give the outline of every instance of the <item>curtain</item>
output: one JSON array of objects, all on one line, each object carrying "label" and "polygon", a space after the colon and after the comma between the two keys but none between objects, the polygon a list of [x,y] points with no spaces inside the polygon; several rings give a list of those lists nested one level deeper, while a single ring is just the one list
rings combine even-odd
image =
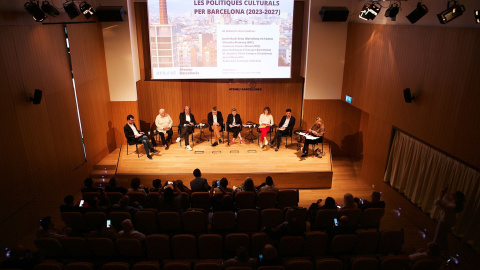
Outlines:
[{"label": "curtain", "polygon": [[384,182],[389,182],[391,186],[397,189],[425,212],[430,215],[431,218],[438,219],[440,208],[436,207],[434,203],[443,188],[448,185],[448,194],[458,190],[463,192],[466,196],[466,203],[463,211],[458,214],[456,223],[454,227],[454,234],[462,238],[463,241],[471,245],[478,251],[480,250],[480,231],[477,226],[480,222],[480,172],[467,166],[456,160],[421,142],[398,130],[395,133],[391,148],[387,166],[384,178]]}]

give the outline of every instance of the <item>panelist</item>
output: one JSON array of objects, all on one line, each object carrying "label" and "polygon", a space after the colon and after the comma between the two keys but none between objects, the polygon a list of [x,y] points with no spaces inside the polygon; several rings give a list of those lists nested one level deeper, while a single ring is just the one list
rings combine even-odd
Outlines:
[{"label": "panelist", "polygon": [[158,151],[153,148],[149,141],[147,136],[142,132],[138,130],[134,122],[134,116],[132,115],[128,115],[127,118],[127,123],[124,127],[124,132],[128,144],[128,141],[134,141],[137,143],[143,143],[146,154],[149,159],[152,159],[152,155],[151,157],[149,150],[153,153],[158,153]]},{"label": "panelist", "polygon": [[[165,147],[165,151],[169,149],[169,147],[168,143],[171,142],[173,134],[172,127],[173,121],[169,114],[167,114],[163,108],[159,110],[159,115],[157,115],[155,122],[158,131],[162,141],[162,143]],[[168,136],[166,140],[165,139],[165,132]]]},{"label": "panelist", "polygon": [[277,130],[273,139],[270,143],[269,146],[273,146],[276,140],[277,143],[277,147],[276,145],[275,151],[278,151],[281,143],[281,137],[288,134],[292,131],[295,124],[295,118],[292,116],[291,109],[286,109],[286,115],[282,117],[281,121],[280,121],[278,130]]},{"label": "panelist", "polygon": [[209,126],[209,130],[214,133],[214,141],[212,144],[213,147],[217,146],[219,142],[221,142],[220,136],[220,132],[224,129],[224,122],[222,114],[220,111],[218,111],[216,106],[214,106],[211,112],[209,112],[207,117]]},{"label": "panelist", "polygon": [[237,112],[236,108],[232,108],[231,114],[228,115],[226,125],[227,123],[227,131],[232,132],[233,136],[232,141],[229,142],[229,146],[234,144],[237,137],[237,135],[240,140],[240,143],[245,143],[245,142],[241,136],[241,131],[242,121],[240,116]]},{"label": "panelist", "polygon": [[180,113],[179,119],[180,121],[180,126],[179,124],[180,132],[180,137],[177,138],[176,142],[180,142],[181,138],[184,137],[185,141],[186,149],[190,151],[192,150],[192,149],[189,144],[189,134],[193,132],[196,122],[193,114],[189,113],[191,111],[189,106],[185,106],[184,111],[185,112]]},{"label": "panelist", "polygon": [[[319,117],[317,117],[315,121],[315,124],[307,131],[311,134],[318,137],[323,137],[324,135],[324,125],[323,120]],[[307,157],[308,155],[309,148],[309,144],[312,142],[306,138],[305,141],[303,149],[303,155],[300,157]]]},{"label": "panelist", "polygon": [[264,144],[268,146],[268,141],[266,140],[266,136],[269,131],[270,131],[271,127],[274,123],[273,116],[271,115],[271,111],[269,107],[268,106],[264,108],[264,113],[260,115],[259,120],[259,129],[261,133],[260,140],[260,147],[263,148]]}]

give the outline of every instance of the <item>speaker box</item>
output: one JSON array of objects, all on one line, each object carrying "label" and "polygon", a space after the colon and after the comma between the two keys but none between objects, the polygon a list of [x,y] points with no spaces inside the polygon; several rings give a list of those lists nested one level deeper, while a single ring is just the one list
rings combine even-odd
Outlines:
[{"label": "speaker box", "polygon": [[40,104],[42,97],[42,90],[36,89],[35,89],[33,98],[31,98],[31,101],[36,105]]},{"label": "speaker box", "polygon": [[412,95],[410,88],[407,88],[403,90],[405,102],[408,103],[412,103],[412,102],[414,99],[415,98],[414,95]]},{"label": "speaker box", "polygon": [[349,13],[349,10],[345,7],[322,7],[319,13],[322,19],[322,21],[343,22],[347,21]]},{"label": "speaker box", "polygon": [[96,9],[96,13],[98,20],[99,21],[104,22],[108,22],[123,21],[126,13],[125,9],[121,6],[101,6]]}]

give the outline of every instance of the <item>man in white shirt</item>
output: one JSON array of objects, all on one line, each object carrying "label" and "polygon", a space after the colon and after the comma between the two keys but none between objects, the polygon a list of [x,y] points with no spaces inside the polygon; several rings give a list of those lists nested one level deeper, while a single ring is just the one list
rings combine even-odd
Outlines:
[{"label": "man in white shirt", "polygon": [[281,137],[292,132],[293,128],[295,125],[295,118],[292,116],[291,109],[287,109],[286,111],[286,115],[282,117],[279,126],[273,139],[270,143],[270,146],[274,145],[275,141],[276,141],[276,146],[275,151],[278,151],[281,143]]},{"label": "man in white shirt", "polygon": [[[172,127],[173,121],[169,114],[167,114],[163,108],[159,110],[159,115],[157,115],[155,122],[156,123],[157,131],[158,131],[162,141],[162,143],[165,147],[165,151],[169,149],[169,147],[168,143],[171,142],[173,134]],[[165,140],[165,132],[168,136]]]},{"label": "man in white shirt", "polygon": [[138,130],[134,122],[134,116],[132,115],[128,115],[127,118],[127,123],[124,127],[124,133],[128,143],[136,142],[137,143],[142,143],[144,146],[146,154],[149,159],[152,159],[152,156],[150,155],[150,151],[153,153],[158,153],[158,151],[153,148],[149,141],[148,137],[142,132]]}]

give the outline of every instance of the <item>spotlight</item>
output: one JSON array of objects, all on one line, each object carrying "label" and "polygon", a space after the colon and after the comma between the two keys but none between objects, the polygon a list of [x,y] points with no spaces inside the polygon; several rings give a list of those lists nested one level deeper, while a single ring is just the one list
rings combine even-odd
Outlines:
[{"label": "spotlight", "polygon": [[46,13],[53,17],[54,17],[60,14],[58,10],[47,1],[43,1],[42,4],[41,9]]},{"label": "spotlight", "polygon": [[396,17],[399,12],[399,7],[397,3],[392,3],[388,9],[387,9],[385,13],[385,17],[390,17],[391,19],[391,21],[396,21]]},{"label": "spotlight", "polygon": [[463,5],[459,5],[458,2],[454,1],[449,1],[447,5],[447,9],[437,15],[438,18],[441,24],[445,24],[462,15],[465,10],[465,8]]},{"label": "spotlight", "polygon": [[42,22],[47,16],[45,14],[40,8],[37,0],[35,3],[33,0],[29,0],[31,1],[25,3],[24,6],[24,7],[30,15],[32,15],[34,20],[38,22]]},{"label": "spotlight", "polygon": [[87,19],[91,17],[91,16],[95,14],[95,11],[93,7],[85,1],[84,1],[79,4],[80,10]]},{"label": "spotlight", "polygon": [[73,0],[69,1],[66,1],[63,5],[65,11],[71,19],[73,19],[77,17],[80,13],[79,9],[78,8],[73,1]]},{"label": "spotlight", "polygon": [[373,20],[378,14],[381,9],[381,7],[376,5],[373,3],[369,5],[365,4],[362,9],[358,17],[364,20]]},{"label": "spotlight", "polygon": [[480,10],[475,10],[475,20],[478,25],[480,22]]},{"label": "spotlight", "polygon": [[420,2],[417,3],[417,8],[410,13],[410,14],[406,16],[409,21],[413,24],[417,22],[420,19],[426,14],[428,13],[428,8]]}]

